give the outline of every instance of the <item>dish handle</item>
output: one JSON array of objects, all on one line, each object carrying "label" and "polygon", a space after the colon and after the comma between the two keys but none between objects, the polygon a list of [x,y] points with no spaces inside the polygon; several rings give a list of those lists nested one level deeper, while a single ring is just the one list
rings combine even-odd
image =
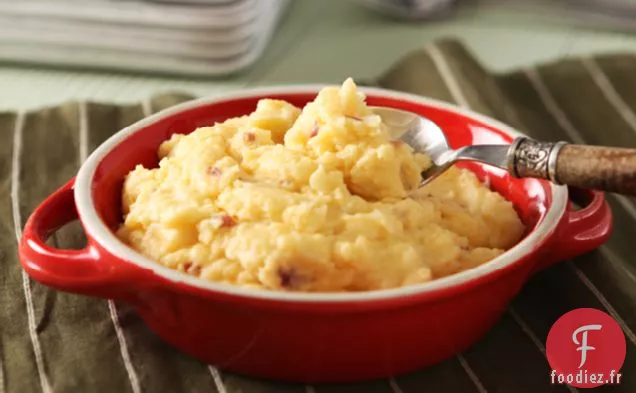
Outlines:
[{"label": "dish handle", "polygon": [[613,226],[613,219],[611,210],[604,196],[604,192],[569,188],[569,192],[576,200],[586,201],[585,206],[577,210],[571,202],[568,206],[564,220],[555,236],[555,240],[547,244],[547,250],[542,259],[536,267],[535,271],[547,268],[557,263],[589,252],[599,247],[608,240],[611,235]]},{"label": "dish handle", "polygon": [[46,240],[54,233],[62,227],[78,218],[74,197],[74,188],[75,177],[47,198],[33,211],[24,228],[19,247],[19,255],[21,263],[24,269],[31,277],[45,285],[64,291],[107,298],[117,298],[126,292],[124,283],[132,280],[136,269],[124,267],[122,263],[117,263],[104,260],[113,257],[105,254],[89,240],[87,246],[81,250],[67,249],[57,249],[46,244]]}]

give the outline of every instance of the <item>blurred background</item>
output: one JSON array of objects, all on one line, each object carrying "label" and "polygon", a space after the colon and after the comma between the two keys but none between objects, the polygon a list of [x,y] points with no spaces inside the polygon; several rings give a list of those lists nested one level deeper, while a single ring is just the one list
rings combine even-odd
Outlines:
[{"label": "blurred background", "polygon": [[496,71],[503,71],[533,63],[544,62],[575,54],[594,52],[633,51],[636,47],[636,1],[628,0],[247,0],[0,0],[0,109],[28,108],[52,104],[71,99],[85,99],[114,102],[128,102],[166,91],[181,91],[199,96],[246,86],[288,83],[337,83],[349,76],[359,79],[376,77],[405,55],[439,38],[456,37],[466,44],[484,65]]}]

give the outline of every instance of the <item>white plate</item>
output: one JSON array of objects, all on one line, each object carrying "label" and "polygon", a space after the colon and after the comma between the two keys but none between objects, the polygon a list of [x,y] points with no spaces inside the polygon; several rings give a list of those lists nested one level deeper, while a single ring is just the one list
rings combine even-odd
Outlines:
[{"label": "white plate", "polygon": [[[23,27],[18,23],[0,21],[0,42],[9,42],[19,44],[63,45],[70,47],[132,51],[139,53],[162,54],[170,56],[181,56],[212,60],[221,59],[237,56],[250,51],[257,41],[256,36],[239,41],[224,43],[212,43],[170,39],[129,37],[123,35],[105,34],[85,29],[68,29],[64,30],[33,27]],[[260,17],[254,24],[259,27],[255,33],[264,28],[265,18]]]},{"label": "white plate", "polygon": [[238,0],[230,2],[202,4],[198,5],[156,3],[156,2],[87,0],[62,1],[42,0],[0,0],[0,14],[15,17],[37,16],[49,18],[53,17],[66,20],[80,20],[104,23],[143,25],[156,25],[168,27],[198,28],[221,27],[230,27],[248,23],[256,17],[259,0]]},{"label": "white plate", "polygon": [[0,27],[27,29],[41,31],[71,31],[83,34],[96,35],[100,37],[110,36],[125,39],[151,39],[173,41],[186,41],[204,44],[235,44],[248,39],[258,33],[261,25],[252,20],[246,24],[224,27],[211,26],[203,28],[153,26],[149,25],[136,26],[132,24],[97,23],[93,21],[75,20],[67,20],[55,17],[31,16],[23,16],[3,15],[0,11]]}]

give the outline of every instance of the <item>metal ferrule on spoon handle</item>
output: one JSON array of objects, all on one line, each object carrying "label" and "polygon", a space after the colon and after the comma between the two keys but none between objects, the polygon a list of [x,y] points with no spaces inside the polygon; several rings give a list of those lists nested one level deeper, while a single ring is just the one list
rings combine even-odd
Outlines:
[{"label": "metal ferrule on spoon handle", "polygon": [[519,178],[528,177],[539,178],[549,180],[559,185],[563,184],[557,180],[556,171],[556,163],[558,155],[562,147],[567,144],[564,142],[555,142],[557,143],[536,141],[525,137],[519,137],[510,145],[507,156],[508,171],[514,176]]},{"label": "metal ferrule on spoon handle", "polygon": [[636,195],[636,149],[568,144],[564,142],[540,142],[528,138],[522,137],[516,139],[508,149],[508,171],[516,177],[531,177],[549,180],[557,184],[562,184],[585,189],[593,189],[630,195]]}]

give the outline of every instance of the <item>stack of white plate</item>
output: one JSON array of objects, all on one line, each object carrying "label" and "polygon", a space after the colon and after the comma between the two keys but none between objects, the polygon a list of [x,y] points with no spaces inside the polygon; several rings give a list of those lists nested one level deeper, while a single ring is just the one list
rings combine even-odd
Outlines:
[{"label": "stack of white plate", "polygon": [[0,61],[24,62],[88,68],[102,68],[199,75],[224,75],[244,69],[256,62],[266,48],[287,5],[288,0],[0,0]]}]

